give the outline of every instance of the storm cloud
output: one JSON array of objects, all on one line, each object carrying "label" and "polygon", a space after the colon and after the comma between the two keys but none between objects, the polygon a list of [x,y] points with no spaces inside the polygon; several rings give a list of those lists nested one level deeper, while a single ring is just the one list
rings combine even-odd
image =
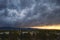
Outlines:
[{"label": "storm cloud", "polygon": [[0,27],[6,27],[4,26],[13,27],[24,27],[29,26],[27,27],[32,26],[40,25],[44,25],[48,24],[46,25],[53,24],[60,24],[60,0],[0,0]]}]

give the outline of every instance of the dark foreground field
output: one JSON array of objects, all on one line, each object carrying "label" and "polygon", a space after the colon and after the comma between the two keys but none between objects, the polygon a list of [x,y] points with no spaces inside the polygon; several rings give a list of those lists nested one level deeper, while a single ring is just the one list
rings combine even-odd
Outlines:
[{"label": "dark foreground field", "polygon": [[[0,40],[60,40],[60,30],[48,30],[36,29],[24,28],[7,28],[9,29],[5,28],[1,28],[0,31]],[[3,30],[2,31],[2,29],[3,29]]]}]

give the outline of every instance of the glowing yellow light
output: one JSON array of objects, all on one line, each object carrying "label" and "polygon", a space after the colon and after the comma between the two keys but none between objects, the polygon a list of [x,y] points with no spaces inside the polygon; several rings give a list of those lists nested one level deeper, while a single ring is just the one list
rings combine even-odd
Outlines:
[{"label": "glowing yellow light", "polygon": [[45,29],[56,30],[60,30],[60,25],[49,25],[47,26],[39,26],[29,27],[32,28],[41,29]]}]

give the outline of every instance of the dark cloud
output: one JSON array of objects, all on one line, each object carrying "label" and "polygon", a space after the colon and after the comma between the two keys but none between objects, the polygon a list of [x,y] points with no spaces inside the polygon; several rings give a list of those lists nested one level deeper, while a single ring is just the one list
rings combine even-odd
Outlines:
[{"label": "dark cloud", "polygon": [[60,0],[0,0],[0,27],[8,26],[8,27],[10,26],[15,27],[19,27],[17,26],[21,27],[32,26],[38,25],[42,25],[55,24],[60,24]]},{"label": "dark cloud", "polygon": [[7,4],[6,0],[0,0],[0,10],[3,9],[7,8],[6,7],[6,3]]}]

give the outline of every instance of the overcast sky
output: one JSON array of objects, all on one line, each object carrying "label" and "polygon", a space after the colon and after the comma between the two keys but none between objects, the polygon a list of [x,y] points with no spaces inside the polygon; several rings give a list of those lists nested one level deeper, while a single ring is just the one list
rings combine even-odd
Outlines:
[{"label": "overcast sky", "polygon": [[42,25],[55,24],[60,24],[60,0],[0,0],[0,27],[19,27],[17,26],[22,27],[29,27],[38,25]]}]

